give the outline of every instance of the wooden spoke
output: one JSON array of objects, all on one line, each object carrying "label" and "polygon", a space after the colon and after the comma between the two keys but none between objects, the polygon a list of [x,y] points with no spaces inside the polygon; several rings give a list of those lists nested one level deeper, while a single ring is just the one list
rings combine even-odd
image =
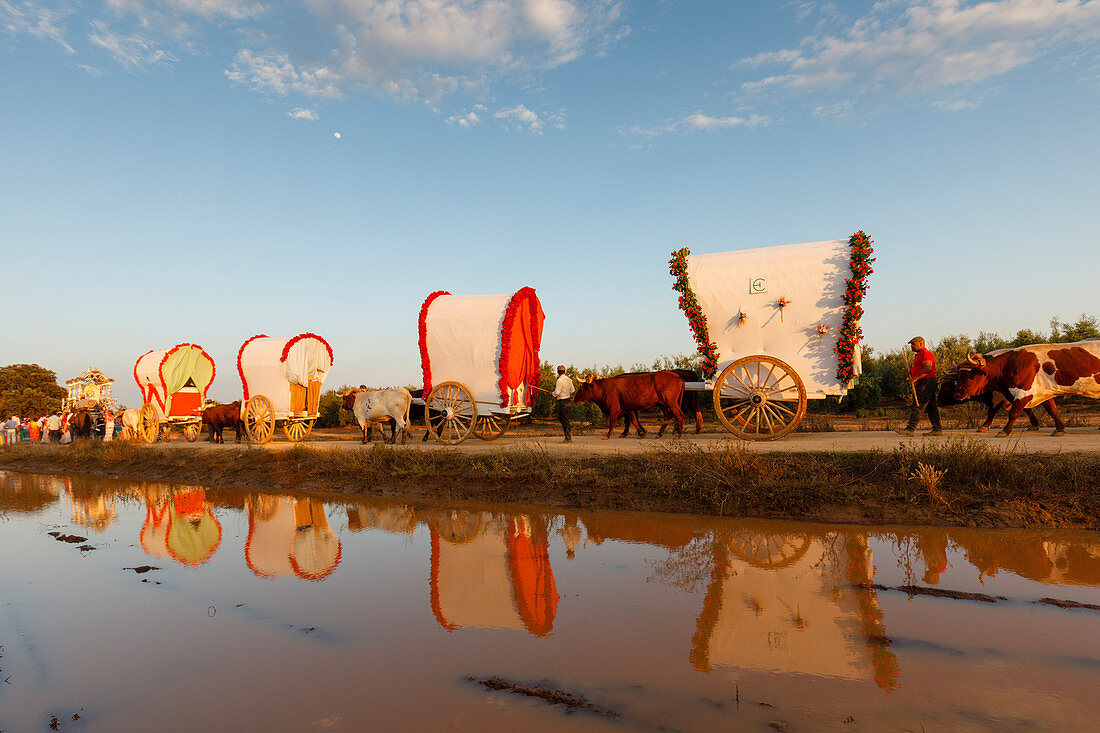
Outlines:
[{"label": "wooden spoke", "polygon": [[748,440],[772,440],[785,436],[794,430],[805,414],[806,406],[805,388],[798,374],[785,362],[767,355],[755,355],[742,358],[728,365],[717,379],[713,398],[716,415],[725,428],[739,437]]},{"label": "wooden spoke", "polygon": [[510,421],[510,416],[497,413],[489,413],[485,415],[479,415],[474,425],[474,434],[479,438],[486,441],[492,441],[497,439],[503,435],[509,427]]},{"label": "wooden spoke", "polygon": [[291,442],[297,443],[306,438],[309,434],[314,424],[315,420],[312,419],[308,420],[300,420],[283,422],[283,431],[286,438]]},{"label": "wooden spoke", "polygon": [[201,433],[202,422],[197,423],[189,423],[183,427],[183,436],[187,442],[195,442]]},{"label": "wooden spoke", "polygon": [[269,442],[274,435],[275,423],[275,414],[273,406],[269,399],[262,395],[254,395],[246,404],[242,416],[246,434],[251,442],[261,444]]},{"label": "wooden spoke", "polygon": [[138,433],[138,437],[147,444],[156,443],[160,430],[159,416],[155,407],[151,402],[144,403],[139,414]]},{"label": "wooden spoke", "polygon": [[811,546],[811,538],[806,535],[767,534],[751,529],[738,531],[727,539],[726,544],[732,553],[745,562],[758,568],[777,569],[787,567],[797,562],[806,555]]},{"label": "wooden spoke", "polygon": [[445,382],[434,387],[425,402],[426,425],[431,435],[442,443],[453,445],[463,442],[473,433],[479,418],[476,404],[470,391],[466,386],[458,382]]}]

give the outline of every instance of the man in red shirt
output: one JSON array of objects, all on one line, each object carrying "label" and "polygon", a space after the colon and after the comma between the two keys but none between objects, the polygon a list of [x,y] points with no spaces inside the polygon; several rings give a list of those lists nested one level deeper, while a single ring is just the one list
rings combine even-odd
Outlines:
[{"label": "man in red shirt", "polygon": [[925,435],[938,436],[943,434],[937,404],[937,383],[934,354],[926,348],[924,338],[918,336],[909,341],[910,346],[915,355],[910,371],[909,380],[912,384],[917,401],[911,409],[906,427],[895,430],[901,435],[912,436],[918,423],[921,411],[926,410],[933,429]]}]

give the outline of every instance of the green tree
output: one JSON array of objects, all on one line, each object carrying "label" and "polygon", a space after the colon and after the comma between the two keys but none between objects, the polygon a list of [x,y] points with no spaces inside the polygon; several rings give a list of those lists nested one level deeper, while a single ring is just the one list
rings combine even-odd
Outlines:
[{"label": "green tree", "polygon": [[4,416],[18,415],[22,417],[37,417],[60,409],[62,399],[66,394],[65,389],[57,384],[56,373],[35,364],[14,364],[0,368],[0,413]]},{"label": "green tree", "polygon": [[1082,314],[1074,324],[1062,324],[1056,316],[1050,321],[1051,333],[1049,341],[1053,343],[1062,343],[1079,341],[1089,339],[1100,338],[1100,322],[1097,318]]}]

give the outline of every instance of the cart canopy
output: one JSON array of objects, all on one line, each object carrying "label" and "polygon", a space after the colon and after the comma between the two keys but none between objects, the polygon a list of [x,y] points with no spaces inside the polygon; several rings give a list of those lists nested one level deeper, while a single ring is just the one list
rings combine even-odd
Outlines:
[{"label": "cart canopy", "polygon": [[214,379],[216,371],[213,359],[201,346],[184,342],[169,349],[149,351],[138,359],[134,368],[134,377],[142,396],[143,402],[153,403],[164,417],[194,417],[204,403],[209,388]]},{"label": "cart canopy", "polygon": [[544,636],[551,631],[555,619],[558,597],[545,542],[536,543],[511,520],[504,525],[490,519],[479,534],[460,543],[441,538],[433,527],[431,531],[432,548],[430,586],[432,609],[440,625],[449,630],[466,627],[512,629],[523,629],[536,636]]},{"label": "cart canopy", "polygon": [[[809,399],[846,394],[846,385],[837,380],[838,361],[834,349],[843,318],[846,279],[851,277],[849,244],[843,240],[828,241],[688,256],[688,279],[707,322],[710,338],[718,347],[719,371],[738,358],[754,355],[770,355],[787,363],[802,378]],[[858,345],[853,360],[854,374],[862,373]]]},{"label": "cart canopy", "polygon": [[308,581],[321,581],[328,577],[338,566],[341,556],[341,543],[327,521],[323,503],[289,497],[262,496],[258,505],[249,508],[249,533],[245,548],[246,564],[253,573],[260,577],[295,576]]},{"label": "cart canopy", "polygon": [[441,291],[429,295],[421,309],[419,326],[421,355],[425,396],[435,384],[456,380],[467,386],[476,401],[507,407],[530,404],[527,393],[539,384],[539,352],[545,315],[533,288],[524,288],[511,295],[473,295],[457,296]]},{"label": "cart canopy", "polygon": [[332,347],[322,337],[311,333],[305,333],[291,338],[275,338],[259,335],[248,339],[239,349],[237,363],[242,382],[243,398],[246,403],[254,395],[264,395],[270,400],[276,413],[282,417],[291,411],[291,385],[318,392],[333,363]]}]

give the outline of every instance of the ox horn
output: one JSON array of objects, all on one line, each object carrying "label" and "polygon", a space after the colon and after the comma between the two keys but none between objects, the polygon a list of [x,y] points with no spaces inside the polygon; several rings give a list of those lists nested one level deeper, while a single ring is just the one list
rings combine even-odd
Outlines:
[{"label": "ox horn", "polygon": [[967,362],[973,365],[979,365],[978,355],[973,353],[969,353],[967,357]]}]

